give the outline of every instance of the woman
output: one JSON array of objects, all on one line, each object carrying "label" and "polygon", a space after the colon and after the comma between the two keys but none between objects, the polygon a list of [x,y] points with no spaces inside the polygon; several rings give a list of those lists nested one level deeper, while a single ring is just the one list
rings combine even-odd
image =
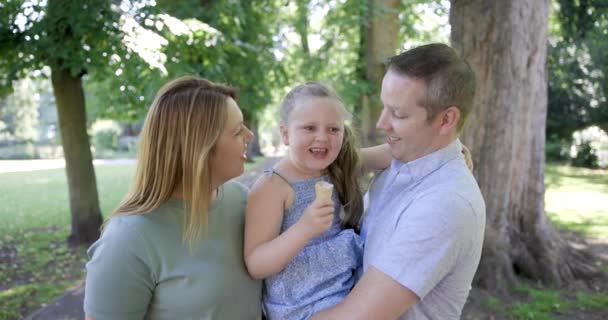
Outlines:
[{"label": "woman", "polygon": [[235,100],[235,91],[231,88],[216,84],[204,79],[185,77],[170,82],[159,91],[147,115],[141,137],[137,168],[132,189],[107,222],[100,239],[89,249],[84,306],[88,319],[256,319],[260,317],[260,302],[261,284],[248,276],[242,259],[243,228],[247,189],[239,183],[229,180],[243,173],[247,143],[251,141],[253,134],[243,123],[243,116]]}]

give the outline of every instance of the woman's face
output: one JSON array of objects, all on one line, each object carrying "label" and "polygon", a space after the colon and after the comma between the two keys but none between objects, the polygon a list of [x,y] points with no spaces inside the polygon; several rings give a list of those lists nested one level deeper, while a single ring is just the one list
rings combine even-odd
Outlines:
[{"label": "woman's face", "polygon": [[227,115],[223,130],[217,142],[210,160],[212,180],[214,188],[233,178],[240,176],[244,171],[244,164],[247,158],[246,154],[247,144],[253,139],[253,133],[243,124],[243,116],[241,111],[237,104],[232,98],[227,98]]}]

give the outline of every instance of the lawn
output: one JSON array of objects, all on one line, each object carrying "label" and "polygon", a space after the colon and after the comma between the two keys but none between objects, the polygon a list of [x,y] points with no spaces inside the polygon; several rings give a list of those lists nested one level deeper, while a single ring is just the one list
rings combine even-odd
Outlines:
[{"label": "lawn", "polygon": [[[37,171],[8,173],[0,173],[0,260],[0,319],[20,319],[62,293],[79,279],[83,278],[86,255],[84,248],[71,249],[64,243],[70,231],[70,219],[66,177],[64,169],[53,169]],[[126,193],[135,165],[101,165],[95,167],[102,212],[109,213]]]},{"label": "lawn", "polygon": [[[48,170],[10,173],[0,173],[0,280],[0,319],[20,319],[63,292],[84,276],[85,249],[71,249],[64,244],[69,233],[70,221],[65,173],[63,169]],[[580,232],[586,235],[608,239],[608,170],[589,170],[551,164],[546,167],[546,211],[554,222],[561,228]],[[110,213],[125,193],[133,173],[134,165],[97,165],[96,172],[101,208],[104,214]],[[587,296],[583,292],[578,299],[593,302],[589,308],[608,308],[607,293]],[[536,310],[533,304],[522,303],[511,307],[511,317],[518,319],[528,319],[525,315]],[[551,291],[544,296],[529,288],[523,288],[523,292],[532,296],[555,298]]]},{"label": "lawn", "polygon": [[558,227],[582,233],[586,235],[608,238],[608,170],[593,170],[553,164],[548,164],[545,173],[546,192],[545,197],[545,210],[552,220]]}]

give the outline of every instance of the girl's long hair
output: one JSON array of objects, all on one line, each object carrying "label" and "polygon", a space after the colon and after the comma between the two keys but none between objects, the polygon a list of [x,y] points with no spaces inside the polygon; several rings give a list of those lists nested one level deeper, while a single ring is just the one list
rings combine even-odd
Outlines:
[{"label": "girl's long hair", "polygon": [[[349,126],[345,124],[344,129],[344,136],[341,149],[335,161],[331,163],[327,170],[331,181],[337,191],[340,201],[344,206],[345,216],[342,220],[342,227],[351,228],[358,230],[363,208],[362,192],[359,183],[358,178],[361,173],[361,164],[355,137],[353,132]],[[345,108],[342,101],[332,88],[317,82],[307,82],[292,89],[284,98],[281,107],[280,114],[282,123],[287,124],[291,113],[296,106],[299,99],[315,97],[328,98],[336,99],[341,104],[345,114],[349,114]]]},{"label": "girl's long hair", "polygon": [[344,129],[344,135],[342,147],[335,161],[331,163],[328,169],[328,174],[338,193],[340,199],[344,206],[345,216],[342,222],[343,227],[352,228],[358,231],[360,221],[363,211],[363,201],[361,189],[359,183],[359,176],[361,173],[361,166],[360,157],[358,153],[359,149],[354,134],[349,126],[345,124]]},{"label": "girl's long hair", "polygon": [[137,168],[130,190],[110,217],[134,214],[144,215],[159,207],[173,196],[175,189],[181,190],[184,202],[184,226],[183,241],[193,246],[207,228],[208,220],[208,212],[212,195],[210,158],[223,129],[227,116],[227,98],[237,99],[235,89],[214,83],[205,79],[193,77],[182,77],[169,82],[159,90],[147,114],[140,137]]}]

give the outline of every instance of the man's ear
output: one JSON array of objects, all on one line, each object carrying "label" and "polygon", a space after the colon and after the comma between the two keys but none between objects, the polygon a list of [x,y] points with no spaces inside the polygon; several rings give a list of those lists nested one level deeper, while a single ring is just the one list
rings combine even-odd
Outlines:
[{"label": "man's ear", "polygon": [[284,145],[288,146],[289,145],[289,141],[288,130],[284,123],[281,122],[279,126],[280,135]]},{"label": "man's ear", "polygon": [[455,133],[457,131],[460,118],[460,110],[455,106],[450,106],[439,114],[440,120],[440,135],[447,135]]}]

